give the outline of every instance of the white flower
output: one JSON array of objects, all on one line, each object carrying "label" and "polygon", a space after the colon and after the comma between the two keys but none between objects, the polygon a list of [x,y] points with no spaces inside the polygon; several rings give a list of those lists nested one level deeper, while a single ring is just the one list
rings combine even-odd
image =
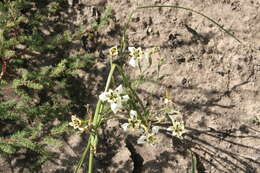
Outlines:
[{"label": "white flower", "polygon": [[168,98],[165,98],[164,100],[164,104],[167,104],[165,105],[170,104],[172,103],[172,100]]},{"label": "white flower", "polygon": [[134,110],[130,110],[130,114],[129,112],[130,118],[128,119],[128,123],[124,123],[121,127],[125,130],[123,131],[127,131],[128,127],[131,127],[133,129],[139,129],[141,126],[141,120],[139,120],[137,116],[137,112]]},{"label": "white flower", "polygon": [[109,104],[110,102],[111,110],[115,113],[123,107],[122,102],[126,102],[129,98],[129,96],[127,95],[122,95],[123,93],[123,89],[122,85],[119,85],[115,90],[109,89],[109,91],[101,93],[99,96],[99,99],[102,101],[107,101]]},{"label": "white flower", "polygon": [[141,47],[137,48],[133,47],[129,47],[128,49],[130,53],[130,56],[137,58],[142,58],[143,54]]},{"label": "white flower", "polygon": [[150,59],[152,55],[158,52],[159,52],[160,48],[158,47],[154,47],[150,49],[149,49],[144,52],[144,58],[148,60]]},{"label": "white flower", "polygon": [[173,136],[180,137],[178,138],[183,137],[181,136],[185,133],[185,129],[184,124],[181,120],[181,122],[177,121],[173,121],[173,125],[171,126],[166,129],[167,131],[171,131]]},{"label": "white flower", "polygon": [[150,49],[149,49],[144,52],[144,56],[146,60],[147,59],[151,58],[152,55],[158,52],[159,52],[160,48],[158,47],[154,47]]},{"label": "white flower", "polygon": [[129,62],[129,66],[130,65],[133,67],[137,67],[139,62],[143,57],[143,53],[141,47],[137,48],[133,47],[129,47],[128,49],[130,53],[131,58]]},{"label": "white flower", "polygon": [[138,144],[145,144],[143,143],[154,144],[157,140],[156,135],[159,131],[159,127],[157,126],[155,126],[152,128],[152,132],[150,133],[146,133],[139,137],[137,141]]}]

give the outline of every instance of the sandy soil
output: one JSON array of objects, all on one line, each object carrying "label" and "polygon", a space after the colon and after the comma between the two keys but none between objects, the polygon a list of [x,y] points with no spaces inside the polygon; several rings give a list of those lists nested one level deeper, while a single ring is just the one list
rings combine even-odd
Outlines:
[{"label": "sandy soil", "polygon": [[[256,116],[260,115],[260,74],[259,70],[260,62],[260,5],[260,1],[215,0],[205,1],[201,0],[187,1],[147,1],[130,2],[126,1],[109,1],[115,10],[116,22],[122,24],[131,8],[138,5],[165,4],[178,5],[194,9],[212,18],[236,35],[242,44],[221,31],[213,24],[206,19],[202,17],[183,10],[166,8],[140,10],[134,14],[134,22],[130,25],[129,36],[130,45],[140,46],[146,48],[157,46],[161,48],[161,57],[166,58],[166,62],[161,68],[161,75],[165,74],[170,75],[155,83],[147,83],[141,86],[143,97],[152,98],[154,106],[158,105],[160,98],[164,93],[166,89],[170,90],[175,107],[182,112],[188,132],[183,140],[173,139],[165,134],[161,136],[161,142],[155,146],[138,146],[132,140],[131,145],[136,149],[132,153],[135,163],[134,172],[189,172],[191,157],[185,152],[188,148],[195,153],[198,160],[198,171],[208,173],[236,172],[255,173],[260,171],[260,149],[259,126],[252,123]],[[149,74],[154,74],[157,68],[156,64],[149,69]],[[113,164],[108,167],[108,171]]]}]

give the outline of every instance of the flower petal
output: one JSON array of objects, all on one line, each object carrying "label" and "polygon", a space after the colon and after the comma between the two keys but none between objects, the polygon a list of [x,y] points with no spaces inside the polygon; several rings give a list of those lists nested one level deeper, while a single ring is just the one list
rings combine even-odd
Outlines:
[{"label": "flower petal", "polygon": [[72,121],[79,119],[74,115],[72,115],[71,118]]},{"label": "flower petal", "polygon": [[78,129],[82,132],[86,130],[86,128],[84,127],[78,127]]},{"label": "flower petal", "polygon": [[131,57],[133,53],[136,49],[135,47],[128,47],[128,49],[130,53]]},{"label": "flower petal", "polygon": [[152,127],[152,133],[157,134],[160,128],[159,126],[156,126]]},{"label": "flower petal", "polygon": [[120,103],[111,103],[111,110],[115,113],[116,113],[122,108],[122,104]]},{"label": "flower petal", "polygon": [[122,85],[120,85],[114,90],[120,94],[123,92],[123,88]]},{"label": "flower petal", "polygon": [[132,57],[129,62],[129,66],[130,65],[135,68],[136,67],[138,66],[138,60]]},{"label": "flower petal", "polygon": [[102,101],[107,101],[108,99],[107,94],[109,93],[106,92],[104,92],[99,95],[99,99]]},{"label": "flower petal", "polygon": [[168,131],[173,131],[172,126],[171,126],[166,129]]},{"label": "flower petal", "polygon": [[137,112],[134,110],[130,110],[130,114],[129,112],[131,119],[133,119],[137,118]]},{"label": "flower petal", "polygon": [[74,127],[74,126],[73,122],[69,122],[69,125]]},{"label": "flower petal", "polygon": [[124,131],[127,131],[127,129],[129,125],[129,123],[125,123],[120,126],[122,127]]},{"label": "flower petal", "polygon": [[130,99],[128,95],[124,95],[123,97],[122,95],[122,101],[126,102],[127,101]]},{"label": "flower petal", "polygon": [[138,144],[142,144],[146,143],[146,137],[147,136],[143,135],[142,136],[138,138],[137,143]]}]

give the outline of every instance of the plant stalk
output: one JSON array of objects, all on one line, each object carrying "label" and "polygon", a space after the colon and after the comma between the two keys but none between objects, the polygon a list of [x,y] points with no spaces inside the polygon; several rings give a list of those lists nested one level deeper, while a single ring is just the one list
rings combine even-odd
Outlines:
[{"label": "plant stalk", "polygon": [[[102,112],[104,106],[101,100],[99,100],[97,104],[94,116],[93,123],[93,131],[89,139],[91,141],[90,148],[89,162],[88,173],[92,173],[93,172],[94,162],[94,153],[96,149],[96,147],[98,143],[98,135],[97,130],[101,123],[103,117],[101,112]],[[113,75],[116,65],[112,63],[108,78],[106,83],[105,92],[109,89],[110,85]]]}]

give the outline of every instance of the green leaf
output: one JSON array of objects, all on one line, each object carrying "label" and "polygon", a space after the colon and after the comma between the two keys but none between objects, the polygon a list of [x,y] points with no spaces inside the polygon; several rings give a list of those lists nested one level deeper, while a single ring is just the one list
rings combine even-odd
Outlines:
[{"label": "green leaf", "polygon": [[33,129],[32,130],[31,134],[31,138],[34,139],[41,136],[41,135],[43,131],[43,126],[45,126],[41,123],[38,123],[36,127]]},{"label": "green leaf", "polygon": [[8,154],[12,154],[16,152],[16,148],[9,144],[4,143],[0,143],[0,151],[4,152]]},{"label": "green leaf", "polygon": [[5,50],[3,55],[5,55],[3,56],[7,58],[11,57],[15,55],[15,51],[9,50]]},{"label": "green leaf", "polygon": [[63,133],[67,130],[68,124],[68,122],[63,122],[65,123],[62,123],[55,127],[51,129],[51,134],[54,135]]},{"label": "green leaf", "polygon": [[6,27],[9,28],[14,27],[16,25],[15,22],[10,22],[6,24]]},{"label": "green leaf", "polygon": [[55,147],[59,147],[63,145],[63,142],[50,136],[48,136],[46,137],[42,140],[50,145],[54,146]]},{"label": "green leaf", "polygon": [[43,85],[41,85],[41,84],[30,81],[27,81],[26,86],[29,88],[36,89],[34,90],[39,90],[43,89]]},{"label": "green leaf", "polygon": [[57,77],[58,76],[63,72],[66,70],[66,65],[67,61],[68,60],[64,59],[57,65],[57,68],[56,66],[52,72],[51,73],[52,78],[53,77]]}]

